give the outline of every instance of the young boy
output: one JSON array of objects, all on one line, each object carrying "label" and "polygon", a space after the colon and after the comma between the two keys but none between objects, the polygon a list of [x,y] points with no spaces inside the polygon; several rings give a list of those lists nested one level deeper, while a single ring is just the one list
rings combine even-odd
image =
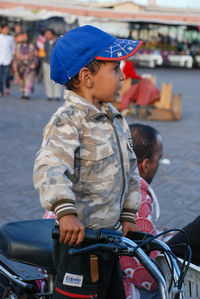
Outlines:
[{"label": "young boy", "polygon": [[[68,259],[66,252],[66,246],[78,245],[84,240],[84,227],[93,229],[106,228],[117,230],[121,227],[124,235],[129,231],[137,230],[134,217],[140,206],[140,189],[136,158],[132,148],[130,132],[126,122],[118,111],[109,103],[113,103],[118,95],[124,75],[120,68],[120,60],[130,57],[135,53],[142,43],[138,41],[126,40],[120,40],[92,26],[84,26],[72,30],[62,36],[57,42],[51,55],[51,79],[67,87],[66,100],[63,106],[59,108],[45,128],[43,142],[40,150],[37,155],[34,168],[34,184],[40,195],[41,204],[44,208],[55,212],[60,229],[60,240],[63,254],[59,254],[60,259],[55,286],[55,298],[106,298],[120,299],[125,297],[118,259],[111,257],[105,259],[100,256],[95,271],[98,272],[95,279],[89,268],[90,256],[86,255]],[[70,262],[73,266],[69,267]]]}]

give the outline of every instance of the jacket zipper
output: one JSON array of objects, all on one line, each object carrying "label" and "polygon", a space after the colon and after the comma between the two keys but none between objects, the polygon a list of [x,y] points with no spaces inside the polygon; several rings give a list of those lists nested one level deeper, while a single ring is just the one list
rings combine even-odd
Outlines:
[{"label": "jacket zipper", "polygon": [[120,211],[122,211],[122,206],[121,208],[122,202],[122,198],[124,193],[125,187],[125,173],[124,164],[124,160],[121,147],[120,143],[119,136],[115,127],[113,124],[114,116],[112,118],[108,117],[108,119],[109,119],[112,126],[113,127],[116,138],[118,148],[120,157],[120,160],[122,172],[122,190],[120,204]]}]

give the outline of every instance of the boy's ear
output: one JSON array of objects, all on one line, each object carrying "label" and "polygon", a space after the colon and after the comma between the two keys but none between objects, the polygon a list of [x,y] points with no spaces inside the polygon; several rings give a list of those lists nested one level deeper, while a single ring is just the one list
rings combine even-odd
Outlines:
[{"label": "boy's ear", "polygon": [[145,158],[141,163],[142,172],[145,174],[147,174],[149,170],[149,159]]},{"label": "boy's ear", "polygon": [[79,79],[82,84],[88,88],[92,88],[94,83],[94,74],[92,74],[90,70],[86,67],[84,67],[80,70],[79,75]]}]

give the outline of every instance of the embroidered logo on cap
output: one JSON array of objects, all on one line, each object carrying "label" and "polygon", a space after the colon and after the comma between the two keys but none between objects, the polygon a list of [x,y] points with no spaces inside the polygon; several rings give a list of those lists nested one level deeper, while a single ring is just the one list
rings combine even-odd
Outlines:
[{"label": "embroidered logo on cap", "polygon": [[63,280],[63,284],[65,285],[78,287],[82,287],[83,277],[83,275],[78,275],[69,273],[65,273],[64,279]]}]

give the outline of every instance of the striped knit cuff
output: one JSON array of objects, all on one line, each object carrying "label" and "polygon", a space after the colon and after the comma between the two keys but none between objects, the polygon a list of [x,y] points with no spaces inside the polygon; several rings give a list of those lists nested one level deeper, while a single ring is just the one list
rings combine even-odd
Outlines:
[{"label": "striped knit cuff", "polygon": [[136,223],[135,218],[135,214],[133,210],[125,209],[124,209],[121,214],[120,219],[121,222],[131,222],[135,224]]},{"label": "striped knit cuff", "polygon": [[59,222],[60,218],[66,215],[70,215],[72,214],[77,216],[77,212],[75,207],[74,204],[70,203],[64,203],[57,205],[54,210],[55,213]]}]

